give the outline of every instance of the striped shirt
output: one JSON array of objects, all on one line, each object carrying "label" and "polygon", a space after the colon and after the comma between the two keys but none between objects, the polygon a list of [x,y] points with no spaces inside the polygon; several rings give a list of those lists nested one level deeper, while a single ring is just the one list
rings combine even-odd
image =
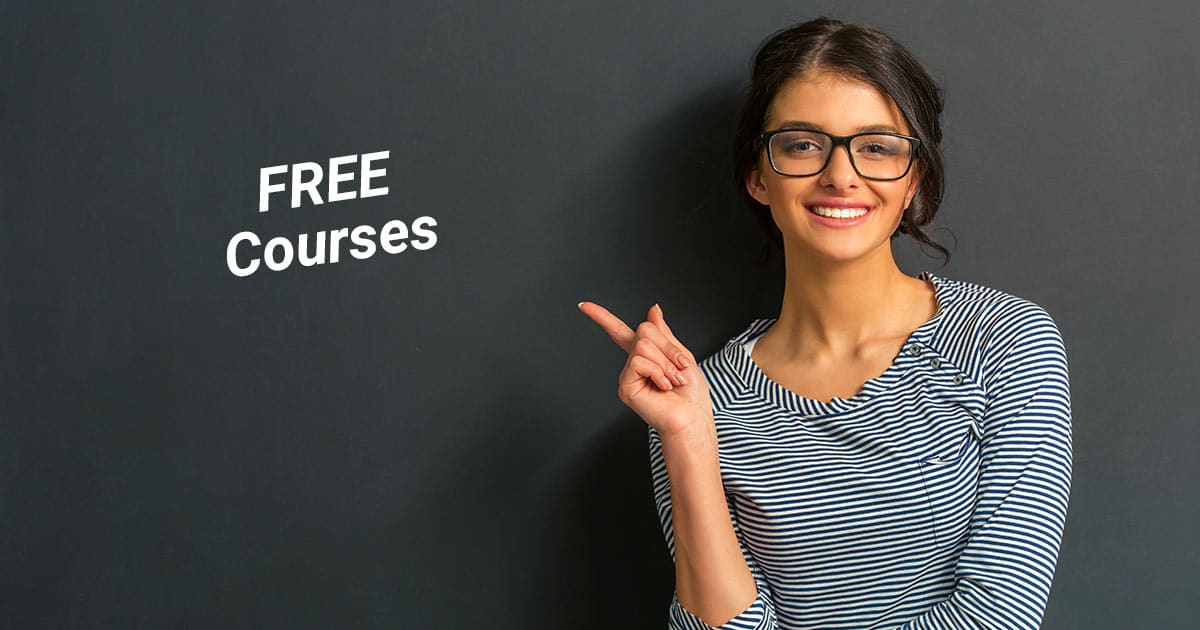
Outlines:
[{"label": "striped shirt", "polygon": [[[1065,348],[1054,321],[1041,306],[997,290],[924,272],[920,277],[934,285],[938,307],[935,315],[912,333],[886,371],[865,383],[858,394],[825,402],[800,396],[770,379],[752,360],[747,348],[777,320],[758,319],[699,366],[709,385],[719,443],[720,468],[735,532],[758,588],[757,600],[722,628],[754,629],[975,628],[1038,628],[1047,601],[1065,519],[1071,472],[1070,402]],[[653,493],[668,548],[674,558],[669,481],[658,433],[649,429]],[[710,627],[672,598],[668,615],[670,628],[705,629]]]}]

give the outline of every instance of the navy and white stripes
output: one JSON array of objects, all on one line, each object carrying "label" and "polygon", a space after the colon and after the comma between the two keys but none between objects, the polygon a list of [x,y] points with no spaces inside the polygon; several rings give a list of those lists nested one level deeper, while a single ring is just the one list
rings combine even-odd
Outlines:
[{"label": "navy and white stripes", "polygon": [[[804,398],[773,381],[754,364],[744,345],[760,336],[776,320],[758,320],[700,365],[710,387],[719,442],[720,466],[734,527],[759,590],[758,600],[722,628],[753,629],[832,628],[1036,628],[1041,623],[1065,520],[1071,469],[1070,401],[1065,350],[1054,320],[1037,304],[977,284],[941,278],[926,272],[920,276],[934,285],[939,308],[935,316],[912,333],[891,366],[853,397],[826,402]],[[654,495],[669,550],[674,554],[669,481],[658,435],[649,429]],[[673,599],[669,611],[669,627],[705,629],[709,627]]]}]

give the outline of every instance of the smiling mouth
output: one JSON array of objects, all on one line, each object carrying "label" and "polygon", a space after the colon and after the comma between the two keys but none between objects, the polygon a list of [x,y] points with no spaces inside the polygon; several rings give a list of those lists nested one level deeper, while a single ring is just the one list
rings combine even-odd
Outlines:
[{"label": "smiling mouth", "polygon": [[837,208],[817,206],[805,206],[809,211],[822,217],[838,219],[851,219],[863,216],[869,212],[869,208]]}]

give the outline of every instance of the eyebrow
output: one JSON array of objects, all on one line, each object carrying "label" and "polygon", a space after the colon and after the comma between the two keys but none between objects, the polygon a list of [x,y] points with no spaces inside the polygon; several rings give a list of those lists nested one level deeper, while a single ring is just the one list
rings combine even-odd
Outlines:
[{"label": "eyebrow", "polygon": [[[776,128],[781,129],[790,129],[816,131],[826,132],[818,125],[805,121],[784,121]],[[857,128],[854,133],[894,133],[904,135],[903,131],[891,125],[871,125]]]}]

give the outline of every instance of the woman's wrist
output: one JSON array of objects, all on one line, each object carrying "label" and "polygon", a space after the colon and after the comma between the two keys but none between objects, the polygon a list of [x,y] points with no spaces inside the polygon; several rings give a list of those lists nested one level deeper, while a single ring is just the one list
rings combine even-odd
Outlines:
[{"label": "woman's wrist", "polygon": [[706,420],[702,418],[687,424],[682,424],[669,431],[660,431],[659,436],[662,443],[663,455],[669,468],[674,468],[673,464],[684,464],[713,463],[717,462],[718,442],[714,424],[710,415]]}]

